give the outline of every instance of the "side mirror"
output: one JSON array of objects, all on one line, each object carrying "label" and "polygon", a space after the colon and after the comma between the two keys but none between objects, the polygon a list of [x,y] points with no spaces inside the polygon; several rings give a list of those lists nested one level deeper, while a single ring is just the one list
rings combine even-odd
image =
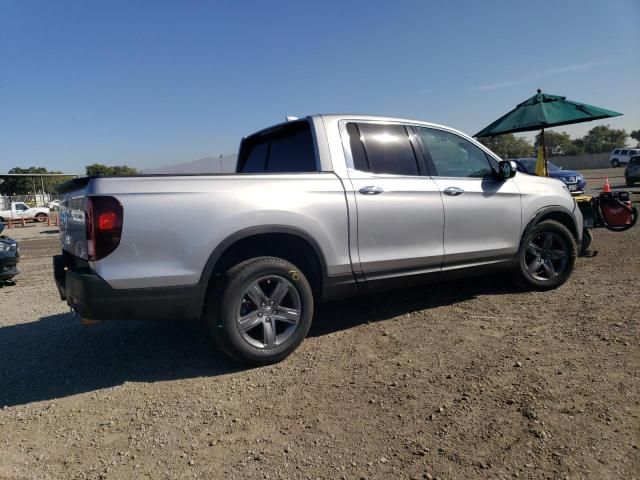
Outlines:
[{"label": "side mirror", "polygon": [[498,178],[502,180],[506,180],[515,176],[517,169],[517,165],[513,161],[504,160],[499,162]]}]

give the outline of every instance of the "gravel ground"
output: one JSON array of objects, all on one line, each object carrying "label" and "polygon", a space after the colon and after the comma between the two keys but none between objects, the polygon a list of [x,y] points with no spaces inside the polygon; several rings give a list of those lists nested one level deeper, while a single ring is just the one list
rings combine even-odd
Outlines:
[{"label": "gravel ground", "polygon": [[40,226],[8,232],[21,239],[23,271],[15,285],[0,286],[0,478],[271,478],[426,479],[509,478],[640,478],[640,352],[638,346],[640,255],[640,228],[617,234],[598,229],[594,244],[598,257],[579,259],[572,279],[558,290],[544,293],[522,292],[500,276],[483,277],[321,305],[309,337],[289,359],[275,366],[243,370],[214,349],[200,324],[148,322],[107,322],[83,328],[59,299],[53,284],[50,257],[58,251],[57,239]]}]

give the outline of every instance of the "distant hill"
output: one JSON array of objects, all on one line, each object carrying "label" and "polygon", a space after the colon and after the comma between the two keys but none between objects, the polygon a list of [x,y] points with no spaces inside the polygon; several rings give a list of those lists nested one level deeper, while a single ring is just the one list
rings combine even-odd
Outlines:
[{"label": "distant hill", "polygon": [[221,157],[206,157],[190,162],[155,168],[144,169],[140,173],[147,174],[200,173],[231,173],[235,172],[237,154],[232,154]]}]

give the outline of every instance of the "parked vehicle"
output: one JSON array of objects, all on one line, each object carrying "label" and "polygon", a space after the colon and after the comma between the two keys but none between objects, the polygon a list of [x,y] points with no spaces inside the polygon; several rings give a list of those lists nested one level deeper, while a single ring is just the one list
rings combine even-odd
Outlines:
[{"label": "parked vehicle", "polygon": [[617,167],[622,165],[626,165],[631,157],[640,155],[640,149],[628,149],[620,148],[613,151],[610,157],[610,162],[613,167]]},{"label": "parked vehicle", "polygon": [[[281,361],[299,345],[309,330],[316,302],[424,282],[499,270],[509,272],[518,283],[532,289],[547,290],[560,286],[570,277],[583,229],[583,218],[565,184],[552,179],[516,173],[516,164],[502,160],[481,144],[454,129],[418,121],[355,115],[316,115],[266,128],[241,140],[236,175],[156,175],[124,177],[89,177],[72,180],[61,187],[61,232],[62,254],[54,258],[55,279],[62,297],[82,318],[94,320],[167,318],[184,320],[205,318],[215,342],[231,356],[250,365]],[[181,211],[172,228],[166,222],[166,211]]]},{"label": "parked vehicle", "polygon": [[48,202],[47,206],[51,211],[58,210],[59,210],[60,205],[60,201],[56,199],[57,200],[55,200]]},{"label": "parked vehicle", "polygon": [[49,208],[39,207],[31,207],[22,202],[12,202],[9,210],[0,211],[0,222],[8,220],[14,220],[23,218],[35,220],[41,222],[46,221],[50,213]]},{"label": "parked vehicle", "polygon": [[[16,241],[4,235],[0,235],[0,277],[0,281],[5,281],[10,280],[19,273],[17,266],[20,258],[19,247]],[[0,234],[1,234],[5,227],[5,223],[0,223]]]},{"label": "parked vehicle", "polygon": [[[583,175],[579,172],[570,170],[565,170],[561,167],[549,162],[547,162],[549,173],[549,177],[559,179],[565,183],[571,193],[580,193],[585,191],[586,187],[586,182]],[[532,175],[535,175],[535,170],[536,158],[522,158],[514,160],[516,161],[518,167],[518,171]]]},{"label": "parked vehicle", "polygon": [[640,156],[636,156],[631,158],[630,158],[625,168],[624,176],[625,176],[626,185],[629,187],[633,187],[636,182],[640,182]]}]

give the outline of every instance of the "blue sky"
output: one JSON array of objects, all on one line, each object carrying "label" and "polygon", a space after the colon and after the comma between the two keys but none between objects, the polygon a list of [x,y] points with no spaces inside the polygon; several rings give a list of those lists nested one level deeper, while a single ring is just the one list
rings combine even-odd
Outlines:
[{"label": "blue sky", "polygon": [[446,124],[472,134],[536,92],[535,88],[625,113],[620,118],[561,128],[576,136],[601,123],[629,130],[640,128],[640,3],[636,0],[586,1],[425,1],[246,1],[73,1],[0,0],[0,172],[19,165],[82,172],[87,163],[126,164],[142,168],[184,162],[207,156],[235,152],[241,136],[285,118],[321,112],[349,112],[404,116]]}]

